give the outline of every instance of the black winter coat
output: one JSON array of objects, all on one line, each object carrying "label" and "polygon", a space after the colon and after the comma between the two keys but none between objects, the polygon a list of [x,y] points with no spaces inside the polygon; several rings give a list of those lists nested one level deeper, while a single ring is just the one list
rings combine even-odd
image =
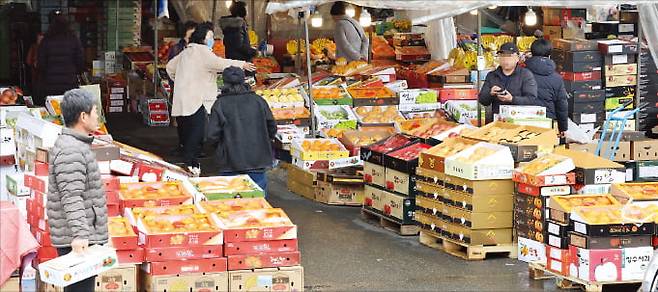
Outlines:
[{"label": "black winter coat", "polygon": [[61,95],[67,91],[78,87],[78,76],[84,69],[83,51],[79,39],[73,35],[56,35],[54,36],[46,36],[39,47],[37,64],[43,95]]},{"label": "black winter coat", "polygon": [[251,62],[251,59],[257,55],[257,50],[251,47],[245,20],[240,17],[225,16],[220,19],[220,25],[224,36],[223,41],[225,48],[226,58],[229,59]]},{"label": "black winter coat", "polygon": [[[499,113],[499,105],[538,105],[537,98],[537,85],[532,73],[527,69],[517,66],[514,72],[508,78],[507,82],[505,82],[504,74],[500,67],[488,74],[482,87],[479,94],[479,102],[486,106],[492,105],[492,113],[487,113],[486,122],[489,123],[493,121],[493,114]],[[513,97],[512,102],[502,102],[495,96],[490,95],[492,86],[497,86],[509,92]]]},{"label": "black winter coat", "polygon": [[212,107],[208,128],[207,141],[212,144],[217,143],[217,154],[216,158],[220,172],[238,172],[263,170],[271,167],[273,163],[273,158],[271,141],[275,138],[277,127],[271,111],[265,100],[252,92],[242,94],[220,95]]},{"label": "black winter coat", "polygon": [[538,88],[537,94],[539,105],[546,107],[546,112],[548,117],[558,121],[558,127],[561,132],[568,130],[568,105],[567,94],[562,77],[556,71],[556,67],[554,61],[546,57],[537,57],[530,58],[526,62],[526,68],[533,72]]}]

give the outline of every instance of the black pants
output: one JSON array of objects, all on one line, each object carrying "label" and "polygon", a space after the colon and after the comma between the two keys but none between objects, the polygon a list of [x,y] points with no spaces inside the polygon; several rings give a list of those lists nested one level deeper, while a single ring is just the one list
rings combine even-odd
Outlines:
[{"label": "black pants", "polygon": [[199,163],[197,158],[200,154],[202,149],[206,130],[207,118],[207,114],[205,109],[202,105],[195,113],[189,116],[177,117],[177,121],[180,133],[182,134],[183,154],[183,158],[186,165],[192,167],[199,167]]},{"label": "black pants", "polygon": [[[94,292],[96,283],[96,276],[91,277],[79,282],[72,284],[68,286],[63,289],[64,292]],[[57,248],[58,256],[62,256],[71,252],[73,250],[69,247],[65,248]]]}]

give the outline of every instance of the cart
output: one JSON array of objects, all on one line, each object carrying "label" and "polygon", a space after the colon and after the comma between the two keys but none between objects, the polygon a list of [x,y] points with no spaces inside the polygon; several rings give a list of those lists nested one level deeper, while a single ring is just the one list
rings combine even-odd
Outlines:
[{"label": "cart", "polygon": [[[643,104],[639,105],[634,109],[624,113],[623,115],[618,115],[616,114],[625,109],[629,105],[633,103],[633,100],[629,100],[618,108],[612,111],[609,117],[605,120],[601,129],[601,133],[596,150],[595,155],[601,156],[610,160],[614,160],[616,153],[616,149],[618,148],[626,123],[628,119],[634,117],[637,112],[638,112],[648,104]],[[605,142],[613,143],[614,140],[614,147],[608,147],[605,149],[605,153],[601,153],[602,147]],[[606,142],[608,132],[610,132],[610,136]],[[613,121],[618,122],[612,125],[609,124]]]}]

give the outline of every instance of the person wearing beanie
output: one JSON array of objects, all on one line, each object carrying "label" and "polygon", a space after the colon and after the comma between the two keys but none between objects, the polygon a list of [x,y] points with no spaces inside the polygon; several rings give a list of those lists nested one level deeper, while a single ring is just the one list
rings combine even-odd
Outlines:
[{"label": "person wearing beanie", "polygon": [[277,127],[271,111],[267,103],[263,98],[252,91],[250,86],[245,83],[245,72],[239,67],[227,67],[223,73],[224,86],[221,91],[211,110],[207,136],[207,142],[216,145],[216,161],[219,167],[219,175],[228,176],[243,174],[249,175],[266,193],[267,185],[266,171],[273,166],[272,142],[277,132]]},{"label": "person wearing beanie", "polygon": [[168,74],[175,83],[173,91],[173,98],[171,116],[175,118],[181,133],[185,133],[182,139],[183,160],[190,172],[197,177],[201,171],[198,158],[201,153],[207,121],[207,115],[216,99],[218,90],[217,81],[218,73],[231,66],[236,66],[251,71],[255,71],[255,65],[244,61],[225,59],[217,56],[211,51],[214,43],[213,23],[203,23],[198,25],[190,38],[190,43],[185,50],[168,62],[166,69]]},{"label": "person wearing beanie", "polygon": [[558,128],[561,138],[568,129],[568,105],[567,94],[562,77],[556,71],[556,66],[553,60],[549,59],[552,49],[551,41],[541,38],[541,34],[536,34],[540,38],[532,43],[531,48],[532,57],[525,61],[526,67],[532,72],[537,83],[538,90],[537,95],[537,104],[546,108],[547,117],[558,121]]},{"label": "person wearing beanie", "polygon": [[485,81],[482,88],[479,93],[479,102],[483,105],[487,106],[492,105],[492,112],[487,111],[486,118],[486,123],[493,122],[493,114],[498,114],[500,105],[537,105],[537,84],[531,71],[518,65],[520,59],[518,47],[512,42],[502,44],[498,53],[498,57],[500,65],[497,69],[487,74]]}]

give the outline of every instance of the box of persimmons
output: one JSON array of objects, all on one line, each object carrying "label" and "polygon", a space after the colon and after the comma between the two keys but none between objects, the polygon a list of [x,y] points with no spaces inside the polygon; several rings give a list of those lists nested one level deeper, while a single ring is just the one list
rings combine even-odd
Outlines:
[{"label": "box of persimmons", "polygon": [[172,182],[140,183],[132,183],[122,184],[119,193],[119,197],[121,208],[129,208],[149,206],[164,206],[185,204],[186,203],[191,204],[193,200],[193,194],[178,181]]},{"label": "box of persimmons", "polygon": [[291,155],[302,160],[331,160],[349,157],[349,151],[336,139],[303,139],[301,140],[293,140],[291,147]]},{"label": "box of persimmons", "polygon": [[454,155],[447,157],[445,161],[445,173],[449,175],[471,180],[483,180],[506,179],[511,179],[514,166],[514,160],[509,148],[504,146],[484,142],[480,142]]}]

